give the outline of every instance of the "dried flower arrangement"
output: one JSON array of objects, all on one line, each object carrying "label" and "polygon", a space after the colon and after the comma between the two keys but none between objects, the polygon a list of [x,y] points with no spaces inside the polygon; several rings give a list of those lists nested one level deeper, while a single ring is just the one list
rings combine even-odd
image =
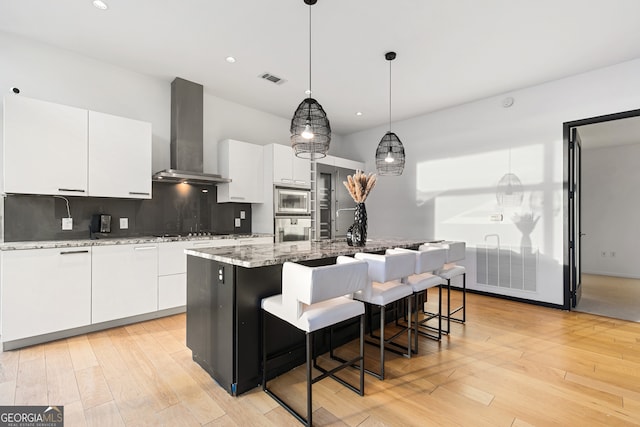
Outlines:
[{"label": "dried flower arrangement", "polygon": [[356,203],[364,203],[371,190],[374,188],[376,181],[376,174],[370,173],[368,175],[356,169],[356,173],[352,176],[347,176],[347,181],[342,181],[351,196]]}]

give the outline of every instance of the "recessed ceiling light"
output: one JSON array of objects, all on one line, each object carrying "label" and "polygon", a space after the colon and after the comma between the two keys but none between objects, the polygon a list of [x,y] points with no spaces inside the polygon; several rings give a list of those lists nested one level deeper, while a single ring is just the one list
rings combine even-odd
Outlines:
[{"label": "recessed ceiling light", "polygon": [[363,115],[363,113],[359,111],[355,113],[356,117],[357,115],[358,117]]},{"label": "recessed ceiling light", "polygon": [[235,57],[231,56],[229,56],[225,58],[226,62],[231,63],[235,63],[236,61]]},{"label": "recessed ceiling light", "polygon": [[97,8],[101,10],[106,10],[108,9],[108,5],[104,2],[100,0],[94,0],[93,3],[93,5]]}]

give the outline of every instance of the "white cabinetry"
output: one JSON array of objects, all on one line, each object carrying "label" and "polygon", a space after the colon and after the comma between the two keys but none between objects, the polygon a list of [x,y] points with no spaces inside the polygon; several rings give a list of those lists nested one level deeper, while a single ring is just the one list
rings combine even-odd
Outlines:
[{"label": "white cabinetry", "polygon": [[270,144],[265,146],[265,150],[271,150],[271,154],[273,159],[273,183],[287,185],[291,184],[308,188],[310,187],[310,160],[296,157],[292,148],[288,146],[277,144]]},{"label": "white cabinetry", "polygon": [[87,110],[57,104],[18,96],[12,96],[4,98],[4,134],[3,139],[4,193],[79,195],[87,195]]},{"label": "white cabinetry", "polygon": [[210,241],[180,241],[176,242],[167,242],[159,244],[158,260],[158,309],[161,310],[186,305],[186,256],[183,250],[198,247],[212,246]]},{"label": "white cabinetry", "polygon": [[134,198],[151,198],[151,124],[144,122],[18,96],[4,98],[4,130],[3,147],[4,192],[9,193]]},{"label": "white cabinetry", "polygon": [[182,306],[186,306],[186,258],[185,249],[189,249],[203,247],[218,247],[255,244],[272,243],[272,238],[268,237],[254,237],[251,238],[215,239],[207,240],[170,242],[160,243],[158,259],[159,260],[158,281],[158,309],[160,310]]},{"label": "white cabinetry", "polygon": [[10,341],[85,326],[91,323],[91,247],[77,247],[62,249],[42,249],[7,251],[2,252],[2,341]]},{"label": "white cabinetry", "polygon": [[134,245],[121,245],[97,246],[93,248],[92,261],[92,295],[91,299],[92,317],[92,324],[156,311],[158,306],[158,244],[136,244]]},{"label": "white cabinetry", "polygon": [[89,179],[88,187],[89,195],[94,197],[151,198],[151,169],[152,135],[150,123],[97,112],[89,111],[88,141],[89,151],[88,163]]},{"label": "white cabinetry", "polygon": [[263,174],[263,146],[228,139],[221,141],[218,145],[218,171],[222,176],[230,178],[233,182],[217,185],[217,202],[263,203],[263,190],[262,186]]}]

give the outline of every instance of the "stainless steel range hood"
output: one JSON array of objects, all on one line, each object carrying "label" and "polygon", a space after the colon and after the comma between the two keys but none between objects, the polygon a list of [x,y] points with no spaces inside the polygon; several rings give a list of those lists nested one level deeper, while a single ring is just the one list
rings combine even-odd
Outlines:
[{"label": "stainless steel range hood", "polygon": [[232,181],[217,174],[203,173],[203,86],[180,78],[175,78],[171,85],[171,126],[170,159],[171,169],[156,172],[152,177],[153,181],[164,182],[184,182],[197,184],[214,185],[221,183],[228,183]]},{"label": "stainless steel range hood", "polygon": [[209,174],[171,169],[167,169],[155,173],[152,178],[154,181],[163,182],[180,182],[196,184],[213,185],[220,183],[228,183],[232,181],[230,179],[222,178],[221,175],[215,174]]}]

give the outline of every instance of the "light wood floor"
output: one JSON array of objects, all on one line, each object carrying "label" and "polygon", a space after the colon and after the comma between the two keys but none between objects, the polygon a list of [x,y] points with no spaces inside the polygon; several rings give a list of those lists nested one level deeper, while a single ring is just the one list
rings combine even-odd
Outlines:
[{"label": "light wood floor", "polygon": [[[376,426],[441,425],[488,426],[607,425],[640,425],[640,324],[575,312],[566,312],[477,295],[468,295],[468,324],[452,324],[452,335],[440,342],[421,340],[420,354],[409,359],[390,354],[387,365],[387,379],[382,381],[366,376],[366,396],[360,397],[328,378],[314,385],[314,421],[319,425]],[[162,426],[200,425],[213,426],[296,426],[300,424],[258,388],[237,398],[231,397],[191,360],[190,352],[185,346],[185,315],[165,318],[0,354],[0,405],[27,404],[39,405],[60,404],[65,406],[66,426]],[[302,369],[298,368],[274,381],[274,387],[288,386],[297,399],[303,399]],[[376,348],[367,347],[368,356],[375,357]]]}]

